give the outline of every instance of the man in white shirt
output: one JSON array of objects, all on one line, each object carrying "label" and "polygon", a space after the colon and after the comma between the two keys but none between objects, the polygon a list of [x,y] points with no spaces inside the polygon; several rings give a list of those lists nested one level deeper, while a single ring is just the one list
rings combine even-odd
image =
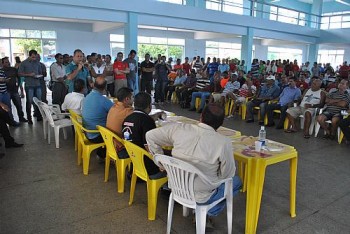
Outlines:
[{"label": "man in white shirt", "polygon": [[56,62],[52,64],[50,68],[51,78],[52,84],[53,82],[52,89],[52,102],[53,104],[57,104],[61,106],[64,101],[64,99],[67,94],[68,90],[64,82],[64,80],[66,77],[66,70],[64,65],[63,64],[63,55],[59,53],[55,55]]},{"label": "man in white shirt", "polygon": [[68,110],[70,109],[74,111],[78,114],[81,115],[82,104],[84,97],[85,88],[85,84],[83,80],[79,79],[78,79],[74,81],[74,91],[71,93],[67,94],[62,105],[62,110]]},{"label": "man in white shirt", "polygon": [[[233,155],[232,143],[229,138],[218,133],[215,131],[222,125],[224,118],[224,110],[219,104],[211,103],[204,108],[200,118],[200,123],[196,125],[192,124],[178,123],[170,124],[151,130],[146,133],[146,138],[150,152],[154,154],[158,153],[163,154],[162,146],[169,145],[173,145],[172,156],[190,163],[196,167],[208,177],[210,181],[216,182],[226,178],[233,178],[233,194],[237,194],[242,185],[239,177],[235,176],[235,165]],[[201,203],[210,203],[217,200],[223,196],[224,190],[224,183],[219,188],[209,187],[198,178],[196,177],[194,187],[196,202]],[[224,209],[225,203],[220,203],[207,212],[209,216],[216,216]]]}]

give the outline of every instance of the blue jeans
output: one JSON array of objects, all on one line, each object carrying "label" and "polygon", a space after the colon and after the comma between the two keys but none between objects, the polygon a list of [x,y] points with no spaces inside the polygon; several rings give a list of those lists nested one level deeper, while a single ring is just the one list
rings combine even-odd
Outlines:
[{"label": "blue jeans", "polygon": [[169,81],[163,80],[159,78],[156,82],[155,87],[155,102],[164,102],[165,98],[165,87],[167,86],[168,82]]},{"label": "blue jeans", "polygon": [[200,109],[202,110],[204,107],[206,103],[206,99],[210,96],[210,92],[194,92],[192,93],[191,104],[191,108],[195,108],[195,101],[197,97],[200,97],[201,98]]},{"label": "blue jeans", "polygon": [[26,85],[25,89],[26,95],[26,109],[28,121],[32,119],[31,112],[31,107],[33,104],[34,108],[34,113],[37,118],[42,118],[38,108],[34,103],[33,101],[33,97],[37,97],[40,101],[41,99],[41,95],[42,95],[40,86],[32,87],[27,87]]},{"label": "blue jeans", "polygon": [[7,112],[9,115],[11,120],[14,121],[14,118],[12,113],[12,109],[10,94],[7,92],[3,92],[5,93],[0,93],[0,102],[1,102],[7,105],[9,109],[9,111]]},{"label": "blue jeans", "polygon": [[134,79],[128,78],[127,81],[128,88],[132,89],[134,92],[136,89],[136,78]]},{"label": "blue jeans", "polygon": [[[211,196],[207,202],[203,203],[197,203],[200,205],[205,205],[210,204],[224,197],[225,185],[225,183],[223,183],[216,189],[215,193]],[[208,212],[208,216],[216,216],[221,212],[222,212],[226,205],[226,201],[224,200],[223,200],[215,206],[211,208]],[[237,176],[235,176],[232,178],[233,182],[233,196],[237,195],[242,187],[242,183],[239,177]]]}]

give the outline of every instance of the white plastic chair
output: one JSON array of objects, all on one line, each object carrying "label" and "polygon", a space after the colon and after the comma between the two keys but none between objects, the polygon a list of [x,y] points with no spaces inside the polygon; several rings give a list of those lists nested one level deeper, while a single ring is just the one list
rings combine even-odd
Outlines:
[{"label": "white plastic chair", "polygon": [[[320,129],[320,125],[316,119],[315,124],[315,136],[316,138]],[[340,141],[341,130],[339,126],[337,129],[337,137],[339,143]],[[332,124],[332,121],[330,120],[328,120],[324,122],[327,122],[325,123]],[[319,115],[320,114],[321,114],[323,110],[324,109],[320,109]]]},{"label": "white plastic chair", "polygon": [[[48,119],[47,119],[43,109],[42,108],[39,104],[39,102],[41,102],[37,97],[33,97],[33,100],[34,102],[37,106],[42,117],[43,125],[44,138],[45,140],[47,136],[48,124]],[[51,107],[52,111],[53,118],[54,120],[61,119],[65,118],[65,116],[69,116],[69,113],[61,113],[61,111],[59,105],[55,104],[51,104],[53,105],[47,105]]]},{"label": "white plastic chair", "polygon": [[[168,180],[168,185],[171,189],[171,193],[169,199],[167,226],[167,234],[170,234],[174,202],[175,201],[183,205],[183,215],[187,214],[187,209],[184,207],[195,209],[196,215],[196,233],[199,234],[205,233],[206,219],[207,212],[213,207],[225,199],[226,199],[227,213],[228,233],[232,233],[232,194],[232,178],[225,179],[215,183],[211,182],[204,174],[191,164],[175,158],[168,156],[158,154],[154,156],[154,160],[157,165],[164,168],[167,172]],[[194,179],[198,177],[206,184],[210,187],[218,187],[223,183],[225,183],[225,188],[224,197],[210,204],[206,205],[198,204],[195,199],[194,192]]]},{"label": "white plastic chair", "polygon": [[63,130],[64,139],[67,139],[67,133],[65,128],[73,125],[70,119],[66,119],[66,118],[54,120],[54,114],[52,109],[50,106],[43,102],[39,101],[38,103],[39,105],[42,109],[49,125],[47,130],[48,136],[48,144],[50,144],[51,133],[50,126],[54,128],[54,129],[56,148],[59,148],[59,131],[61,127]]}]

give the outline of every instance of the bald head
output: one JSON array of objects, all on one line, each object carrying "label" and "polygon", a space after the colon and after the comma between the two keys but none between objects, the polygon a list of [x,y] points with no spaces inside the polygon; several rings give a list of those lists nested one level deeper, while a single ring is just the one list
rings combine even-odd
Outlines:
[{"label": "bald head", "polygon": [[96,89],[102,92],[105,90],[107,82],[106,81],[104,77],[100,76],[98,76],[95,81],[94,85],[95,89]]}]

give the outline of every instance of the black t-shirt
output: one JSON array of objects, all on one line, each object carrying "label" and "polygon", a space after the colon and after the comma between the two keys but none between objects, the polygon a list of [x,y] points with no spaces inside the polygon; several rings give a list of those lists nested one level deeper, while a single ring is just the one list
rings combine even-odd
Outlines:
[{"label": "black t-shirt", "polygon": [[149,81],[153,79],[153,72],[143,72],[142,70],[143,66],[145,68],[153,68],[155,66],[154,63],[153,63],[149,61],[148,63],[145,61],[144,60],[141,64],[142,78],[142,79],[149,80]]},{"label": "black t-shirt", "polygon": [[[136,110],[133,113],[126,117],[124,121],[122,127],[122,131],[124,135],[124,132],[128,131],[130,135],[130,140],[135,144],[141,147],[141,148],[145,148],[144,145],[148,143],[147,142],[145,138],[146,132],[149,132],[148,131],[156,128],[155,122],[149,115],[142,111]],[[144,157],[145,161],[144,161],[146,169],[149,175],[153,175],[158,173],[159,169],[152,160],[147,157]]]},{"label": "black t-shirt", "polygon": [[10,80],[6,83],[7,87],[7,91],[10,92],[18,92],[18,86],[19,82],[17,69],[13,67],[6,67],[8,68],[3,68],[3,70],[7,78],[10,78]]}]

